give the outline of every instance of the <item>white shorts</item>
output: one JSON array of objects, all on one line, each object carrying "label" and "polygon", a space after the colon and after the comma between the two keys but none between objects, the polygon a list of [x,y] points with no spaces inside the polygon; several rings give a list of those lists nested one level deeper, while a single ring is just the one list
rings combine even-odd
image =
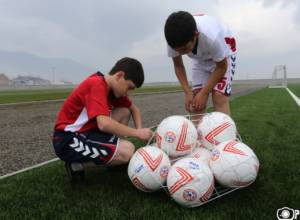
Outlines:
[{"label": "white shorts", "polygon": [[[192,90],[197,90],[202,88],[207,82],[211,74],[214,71],[216,63],[212,62],[207,62],[205,63],[194,63],[192,69]],[[235,71],[236,63],[236,58],[237,54],[231,54],[227,59],[227,63],[228,65],[227,70],[224,76],[219,82],[213,89],[214,90],[219,92],[227,96],[231,95],[232,86],[232,82]]]}]

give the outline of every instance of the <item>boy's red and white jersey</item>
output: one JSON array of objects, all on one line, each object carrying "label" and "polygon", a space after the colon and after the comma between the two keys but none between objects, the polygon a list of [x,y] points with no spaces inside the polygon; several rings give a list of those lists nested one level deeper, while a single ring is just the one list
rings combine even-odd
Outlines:
[{"label": "boy's red and white jersey", "polygon": [[[208,62],[212,63],[220,61],[227,57],[236,53],[235,40],[231,31],[228,27],[221,23],[215,18],[207,15],[199,14],[194,16],[199,34],[196,53],[191,52],[187,54],[195,63],[200,63],[204,64]],[[175,57],[181,55],[169,46],[168,47],[168,57]]]},{"label": "boy's red and white jersey", "polygon": [[55,130],[58,130],[74,132],[82,132],[97,128],[96,117],[100,115],[109,116],[111,111],[115,107],[125,107],[129,108],[132,103],[127,96],[115,99],[113,101],[109,101],[109,88],[103,76],[100,76],[95,73],[86,79],[76,88],[73,91],[70,95],[65,101],[58,115],[55,126]]}]

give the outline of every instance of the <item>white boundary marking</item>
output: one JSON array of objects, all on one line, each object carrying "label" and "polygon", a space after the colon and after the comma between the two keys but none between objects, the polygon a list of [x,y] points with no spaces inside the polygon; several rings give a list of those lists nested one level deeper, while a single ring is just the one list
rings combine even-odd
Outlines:
[{"label": "white boundary marking", "polygon": [[13,176],[20,173],[36,168],[40,167],[47,164],[54,162],[59,160],[59,158],[56,158],[49,160],[35,165],[33,166],[28,167],[14,172],[6,174],[7,175],[0,176],[0,180],[1,180],[8,177]]},{"label": "white boundary marking", "polygon": [[300,99],[293,93],[287,88],[286,89],[291,96],[299,107],[300,107]]}]

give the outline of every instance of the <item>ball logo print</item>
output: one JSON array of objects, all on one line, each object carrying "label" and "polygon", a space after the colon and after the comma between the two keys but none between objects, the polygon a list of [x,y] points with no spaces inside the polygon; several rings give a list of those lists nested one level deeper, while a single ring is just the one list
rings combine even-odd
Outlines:
[{"label": "ball logo print", "polygon": [[212,152],[211,160],[214,161],[218,160],[220,156],[220,151],[218,149],[214,149]]},{"label": "ball logo print", "polygon": [[144,165],[142,164],[134,170],[135,173],[139,173],[143,168],[144,170]]},{"label": "ball logo print", "polygon": [[197,196],[197,194],[195,190],[191,189],[185,189],[183,192],[183,198],[187,201],[192,201],[196,200]]},{"label": "ball logo print", "polygon": [[165,166],[163,166],[160,170],[160,175],[162,178],[166,178],[167,176],[169,171],[169,167]]},{"label": "ball logo print", "polygon": [[190,161],[189,164],[189,169],[199,170],[200,168],[199,164],[194,162],[195,161]]},{"label": "ball logo print", "polygon": [[174,143],[176,139],[176,134],[174,132],[170,131],[166,133],[165,137],[165,141],[169,143]]}]

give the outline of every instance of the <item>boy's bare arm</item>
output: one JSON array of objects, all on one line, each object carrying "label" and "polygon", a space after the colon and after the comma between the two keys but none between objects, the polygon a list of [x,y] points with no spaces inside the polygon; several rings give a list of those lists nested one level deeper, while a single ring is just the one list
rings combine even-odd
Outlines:
[{"label": "boy's bare arm", "polygon": [[178,56],[173,58],[172,57],[175,71],[175,73],[183,89],[186,94],[191,92],[190,89],[186,74],[185,68],[183,63],[182,56]]},{"label": "boy's bare arm", "polygon": [[131,112],[133,121],[135,125],[136,128],[139,129],[143,127],[142,124],[142,118],[140,110],[133,102],[130,108],[129,108]]},{"label": "boy's bare arm", "polygon": [[109,133],[114,134],[120,137],[129,136],[138,138],[145,141],[149,140],[152,136],[152,131],[148,128],[143,128],[137,129],[131,128],[116,121],[107,116],[100,115],[96,117],[97,125],[100,130]]},{"label": "boy's bare arm", "polygon": [[173,58],[174,67],[176,75],[178,79],[185,94],[185,109],[188,111],[192,111],[191,104],[192,106],[193,95],[188,82],[186,73],[182,58],[182,56],[178,56]]}]

